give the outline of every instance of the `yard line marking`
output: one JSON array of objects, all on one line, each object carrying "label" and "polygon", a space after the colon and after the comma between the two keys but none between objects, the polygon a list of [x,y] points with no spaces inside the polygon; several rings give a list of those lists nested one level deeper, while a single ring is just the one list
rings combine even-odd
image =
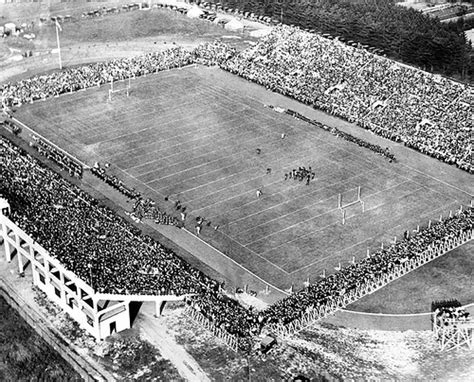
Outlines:
[{"label": "yard line marking", "polygon": [[[205,177],[215,172],[222,171],[228,168],[231,168],[238,163],[240,163],[242,158],[248,157],[248,152],[254,149],[247,149],[242,151],[237,152],[231,155],[225,156],[212,161],[206,162],[204,165],[211,163],[227,160],[227,159],[238,156],[225,167],[220,167],[216,169],[199,174],[192,177],[186,177],[185,182],[202,177]],[[257,163],[252,165],[250,169],[248,165],[240,171],[235,171],[232,173],[223,177],[216,179],[211,182],[204,183],[192,188],[188,189],[185,188],[180,191],[180,194],[185,194],[202,187],[206,187],[214,183],[223,179],[231,177],[246,172],[250,172],[254,173],[258,167],[262,168],[262,172],[265,167],[261,164]],[[219,189],[212,193],[208,194],[204,197],[200,197],[193,199],[189,200],[190,202],[204,198],[221,191],[227,188],[227,187]],[[248,182],[251,178],[247,178],[247,180],[243,182],[239,183],[233,183],[234,186]],[[171,176],[178,174],[174,172]],[[170,186],[162,187],[163,188],[167,188]],[[191,168],[188,167],[185,171]]]},{"label": "yard line marking", "polygon": [[[266,166],[256,162],[254,162],[249,165],[251,166],[246,166],[246,169],[243,171],[250,171],[254,172],[260,168],[262,169],[262,173],[257,176],[258,177],[244,179],[242,182],[234,183],[224,188],[220,189],[213,193],[208,194],[191,200],[193,202],[203,199],[206,199],[213,194],[218,193],[224,190],[247,183],[253,179],[264,178],[264,179],[270,177],[265,173],[264,173]],[[272,162],[272,166],[278,165],[279,163],[284,161],[288,161],[290,158],[284,158],[280,157],[280,159],[275,162]],[[296,158],[289,164],[294,164],[300,162],[300,158]],[[272,151],[272,154],[280,151],[280,149]],[[306,149],[307,152],[311,151],[311,149]],[[283,175],[280,180],[283,182]],[[277,182],[273,182],[270,184],[274,184]],[[276,169],[274,166],[272,170]],[[245,152],[241,153],[245,155]],[[272,194],[266,194],[269,195],[274,195]],[[284,148],[281,149],[284,150]],[[268,186],[263,187],[269,187]]]},{"label": "yard line marking", "polygon": [[[220,134],[219,132],[209,135],[201,135],[197,138],[192,140],[186,140],[183,142],[176,142],[178,136],[168,138],[151,142],[148,144],[135,148],[129,150],[129,154],[133,155],[132,152],[137,151],[139,152],[133,156],[133,160],[139,157],[153,160],[140,163],[135,165],[127,167],[130,170],[143,166],[158,159],[170,159],[176,156],[180,157],[189,152],[201,150],[212,143],[209,142],[212,137]],[[186,146],[189,142],[196,142],[192,147],[190,151],[186,150],[178,151],[180,150],[172,150],[182,146]],[[225,137],[218,138],[214,137],[215,141],[216,142],[224,141],[228,139]],[[193,134],[195,135],[198,130],[182,134],[180,137]],[[149,171],[140,173],[139,176],[146,175]],[[180,162],[171,161],[171,163],[176,164]],[[170,142],[176,144],[168,144]],[[111,158],[115,156],[112,154]],[[119,158],[123,156],[120,155]]]},{"label": "yard line marking", "polygon": [[244,248],[256,256],[268,263],[269,263],[283,273],[287,275],[289,274],[286,270],[280,267],[268,259],[267,259],[264,257],[263,257],[258,253],[249,248],[247,248],[239,242],[239,241],[232,237],[227,235],[225,232],[220,231],[220,233],[227,237],[230,240],[234,242],[240,246],[240,247]]},{"label": "yard line marking", "polygon": [[[371,241],[380,236],[386,235],[386,232],[391,231],[402,226],[403,222],[399,224],[388,229],[389,230],[384,230],[384,234],[375,235],[350,246],[339,250],[330,255],[304,266],[294,271],[289,273],[292,274],[299,272],[302,270],[312,266],[330,257],[334,257],[335,254],[341,253],[346,251],[352,248],[362,244],[365,242]],[[449,205],[444,205],[434,210],[430,210],[430,212],[417,216],[420,218],[431,215],[443,209],[445,210]],[[455,204],[453,203],[450,204]]]},{"label": "yard line marking", "polygon": [[[287,165],[289,169],[291,163],[292,167],[294,165],[298,165],[302,160],[306,160],[308,162],[315,160],[321,160],[321,159],[325,161],[330,162],[340,169],[343,168],[347,170],[349,172],[354,173],[353,171],[349,171],[347,165],[341,164],[342,163],[335,162],[325,157],[318,154],[316,157],[312,156],[313,155],[302,158],[298,157],[294,159],[294,156],[301,156],[302,152],[298,152],[300,153],[294,153],[291,158],[283,158],[279,159],[276,163],[283,161],[293,160]],[[314,146],[313,148],[309,148],[305,149],[305,153],[313,152],[311,151],[314,150]],[[274,150],[270,153],[272,155],[278,151]],[[255,166],[253,167],[257,167],[259,166]],[[272,195],[274,194],[270,194],[268,195]],[[320,147],[324,145],[319,146]]]},{"label": "yard line marking", "polygon": [[[140,131],[134,131],[127,134],[110,138],[111,139],[100,140],[101,143],[109,142],[114,140],[119,139],[125,136],[134,135]],[[176,119],[168,119],[167,122],[162,123],[159,127],[174,124],[178,122],[187,120],[187,118],[182,119],[178,118]],[[177,135],[170,138],[175,138],[184,135],[192,133],[194,131],[190,131],[189,127],[182,129],[182,130],[187,132],[185,134]],[[176,131],[176,127],[171,125],[169,130],[165,130],[165,132],[172,131]],[[133,142],[142,140],[145,137],[141,136],[137,139],[132,141]],[[217,125],[218,123],[209,125],[205,128],[213,127]],[[115,145],[119,145],[123,143],[123,141],[118,141]],[[151,126],[146,129],[155,128],[156,130],[156,126]],[[162,130],[157,130],[155,134],[159,135],[158,133]],[[114,146],[114,144],[110,145],[111,150]],[[149,114],[157,115],[154,112]],[[128,151],[132,151],[137,149],[127,150]],[[192,116],[195,118],[198,116]],[[194,122],[197,124],[200,122]],[[144,116],[140,116],[140,118]],[[116,123],[118,122],[114,122],[114,124]],[[189,124],[185,125],[189,126]]]},{"label": "yard line marking", "polygon": [[[183,128],[177,130],[187,132],[196,131],[196,129],[190,129],[190,125],[199,125],[207,122],[206,120],[200,121],[201,120],[196,121],[196,117],[201,119],[209,114],[207,111],[199,111],[197,114],[188,116],[184,118],[177,118],[171,119],[170,117],[181,113],[177,112],[171,113],[165,120],[165,122],[160,122],[160,127],[164,126],[164,129],[155,131],[158,136],[160,131],[167,133],[176,131],[177,129],[175,125],[178,124],[183,124],[179,121],[188,121],[192,123],[185,123]],[[224,123],[230,123],[233,121],[238,121],[242,119],[237,116],[233,116],[229,115],[229,118]],[[219,126],[219,124],[222,124],[222,121],[216,121],[210,125],[205,126],[203,129],[206,129],[210,127]],[[170,129],[165,128],[170,125]]]},{"label": "yard line marking", "polygon": [[[255,190],[250,190],[233,196],[229,198],[223,200],[219,200],[213,203],[197,209],[193,209],[193,212],[201,211],[206,209],[216,204],[228,202],[230,200],[240,197],[249,193],[255,192]],[[229,186],[223,189],[219,190],[219,192],[232,187],[236,186],[241,185],[248,182],[248,180],[241,182]],[[270,187],[282,181],[283,180],[279,179],[264,186],[265,188]],[[280,191],[273,193],[267,193],[264,195],[270,196],[274,196],[279,195],[284,196]],[[290,186],[287,190],[293,189],[302,185]],[[254,200],[246,203],[241,204],[240,207],[254,202]],[[293,163],[299,161],[299,157],[292,162]],[[192,200],[195,201],[201,199],[205,199],[206,197],[201,198]],[[259,177],[265,178],[266,174]],[[288,158],[284,158],[281,160],[288,160]],[[207,199],[209,196],[207,194]]]},{"label": "yard line marking", "polygon": [[[273,219],[267,220],[263,223],[257,225],[250,228],[238,231],[237,235],[243,234],[250,231],[254,231],[256,228],[271,222],[292,214],[299,211],[300,209],[287,214],[278,216],[278,217]],[[315,204],[319,204],[319,203],[327,201],[334,198],[336,194],[334,194],[329,197],[324,199],[322,199],[303,208],[309,207]],[[329,211],[323,213],[315,216],[304,221],[295,224],[297,225],[308,220],[312,220],[317,217],[324,215],[333,210],[329,210]],[[271,237],[271,234],[267,235]],[[260,239],[256,240],[254,241],[259,241]],[[253,243],[250,243],[246,245],[249,245]]]},{"label": "yard line marking", "polygon": [[[258,139],[262,139],[269,135],[275,136],[276,135],[275,133],[271,133],[271,134],[264,135],[260,137],[258,137]],[[157,178],[150,181],[146,183],[150,183],[158,180],[164,179],[162,178]],[[177,144],[179,145],[171,146],[172,147],[177,147],[182,144]],[[229,138],[230,141],[233,138]],[[246,141],[242,143],[248,142]],[[315,149],[313,148],[312,148],[313,150]],[[307,150],[309,150],[308,148]]]},{"label": "yard line marking", "polygon": [[[270,134],[274,135],[276,134],[272,131],[272,133]],[[324,144],[320,145],[318,147],[324,146]],[[274,152],[270,153],[273,154],[273,153]],[[243,143],[244,143],[244,142],[243,141]]]},{"label": "yard line marking", "polygon": [[[123,118],[120,120],[118,122],[122,121],[125,119],[129,119],[129,111],[135,111],[140,110],[141,100],[129,102],[125,105],[122,105],[121,109],[123,112],[119,114],[123,116],[128,116],[128,118]],[[169,97],[163,97],[160,92],[151,100],[160,100],[158,101],[169,99]],[[165,113],[176,114],[175,110],[179,108],[172,109],[167,106]],[[156,109],[154,109],[149,113],[141,113],[141,116],[135,116],[134,119],[141,118],[142,115],[156,113]],[[180,106],[192,104],[195,101],[191,101],[185,102],[180,103]],[[97,113],[93,113],[99,115],[103,115],[103,112],[99,112]],[[102,131],[102,128],[97,128],[97,131]],[[171,84],[167,90],[170,91],[171,89]],[[180,93],[176,93],[177,97]],[[146,108],[151,110],[151,107]],[[164,104],[161,101],[160,104]],[[118,121],[116,117],[116,122]]]},{"label": "yard line marking", "polygon": [[[133,176],[134,175],[129,174],[119,166],[117,164],[113,164],[117,169],[125,174],[125,175],[130,177],[136,181],[138,185],[142,185],[144,186],[155,193],[159,194],[162,197],[166,196],[162,194],[157,190],[153,188],[142,182]],[[96,156],[103,159],[101,155],[94,150],[96,149],[92,149],[92,150]]]},{"label": "yard line marking", "polygon": [[[198,209],[192,210],[195,212],[204,210],[216,204],[225,203],[229,201],[230,200],[235,199],[244,195],[246,195],[249,193],[253,193],[256,191],[254,190],[249,190],[251,191],[246,191],[242,193],[238,194],[226,199],[218,201],[200,208]],[[270,193],[265,193],[264,197],[280,195],[283,197],[286,196],[280,191],[276,191],[278,192]],[[275,181],[264,186],[265,188],[269,188],[274,185],[283,181],[280,179]],[[295,185],[289,187],[291,188],[287,188],[288,191],[294,189],[302,185],[297,184]],[[252,200],[252,201],[245,203],[241,204],[240,207],[254,202],[256,200]],[[237,184],[237,185],[245,183],[246,182],[241,182]],[[228,186],[230,187],[226,187],[226,190],[227,189],[233,186]]]},{"label": "yard line marking", "polygon": [[[402,166],[406,167],[413,171],[415,171],[422,175],[432,179],[440,183],[444,184],[465,194],[472,198],[474,195],[462,189],[442,180],[437,178],[436,177],[426,173],[424,173],[406,164],[402,164]],[[436,190],[432,189],[432,191],[439,193],[444,196],[448,196]],[[431,189],[431,188],[427,186],[423,186],[426,188]],[[413,182],[420,184],[418,182],[414,181]]]},{"label": "yard line marking", "polygon": [[39,137],[49,144],[56,148],[58,150],[65,154],[66,154],[67,157],[72,158],[78,163],[86,170],[89,166],[75,156],[71,154],[67,151],[63,149],[58,146],[53,142],[31,128],[21,121],[14,117],[10,118],[18,124],[19,124],[29,131],[35,135]]},{"label": "yard line marking", "polygon": [[[267,281],[264,280],[260,277],[245,267],[241,264],[237,262],[227,255],[223,253],[223,252],[212,246],[198,236],[195,235],[185,228],[182,229],[187,232],[189,234],[195,237],[203,243],[234,263],[244,270],[252,275],[259,280],[277,290],[285,295],[289,296],[290,294],[287,292],[275,286]],[[270,264],[271,264],[277,268],[279,267],[270,262]],[[288,274],[285,270],[281,269],[280,270],[285,273]],[[235,241],[231,238],[228,239]],[[267,261],[269,260],[263,259]]]},{"label": "yard line marking", "polygon": [[[212,134],[206,135],[201,135],[197,138],[193,140],[188,140],[185,142],[179,142],[174,145],[170,145],[164,148],[160,145],[157,149],[150,152],[143,152],[144,148],[155,145],[160,144],[165,144],[169,141],[175,141],[179,138],[187,135],[194,134],[196,135],[196,132],[210,130],[216,126],[212,125],[201,129],[196,129],[191,131],[182,129],[183,133],[172,136],[165,139],[158,140],[152,141],[148,144],[140,146],[139,148],[135,148],[124,151],[119,153],[120,154],[114,153],[105,157],[111,159],[115,156],[120,155],[120,157],[123,157],[123,153],[132,154],[135,150],[143,153],[142,154],[133,156],[134,158],[146,156],[152,153],[158,152],[162,150],[169,150],[172,148],[181,146],[189,144],[189,143],[204,140],[211,137],[215,135],[222,134],[222,131],[219,131]],[[158,136],[159,135],[159,131],[157,131]],[[210,142],[206,142],[207,145]],[[193,147],[199,147],[198,145]]]},{"label": "yard line marking", "polygon": [[[146,165],[161,159],[169,159],[175,156],[187,156],[184,154],[190,154],[191,151],[185,151],[183,152],[175,153],[170,155],[158,158],[148,162],[146,162],[141,165],[126,168],[128,172],[131,169]],[[215,152],[221,152],[230,147],[235,146],[234,144],[230,144],[225,146],[221,146],[218,150],[207,152],[205,153],[208,154]],[[196,151],[201,150],[211,143],[206,143],[205,145],[199,146],[194,146],[192,151]],[[184,164],[190,160],[184,160],[177,162],[171,162],[172,164],[163,168],[169,167],[173,165]],[[250,139],[244,142],[250,141],[254,141],[253,137]],[[261,139],[265,139],[269,136],[262,136]],[[201,156],[193,159],[194,160],[205,156]],[[143,175],[147,173],[142,173],[137,176]],[[246,149],[247,151],[251,151],[251,149]],[[214,143],[211,144],[214,145]],[[187,178],[190,179],[192,178]]]},{"label": "yard line marking", "polygon": [[[273,196],[280,195],[285,198],[285,193],[293,190],[301,186],[300,184],[296,183],[297,184],[286,188],[285,190],[276,192],[274,193],[265,193],[264,197],[267,196]],[[193,211],[199,211],[204,210],[213,205],[220,203],[224,203],[237,197],[242,196],[247,194],[248,192],[243,192],[245,193],[237,194],[237,195],[230,198],[225,199],[200,208]],[[270,187],[276,184],[279,181],[275,181],[263,187]],[[252,202],[245,203],[240,205],[239,207],[253,203],[254,201],[250,201]],[[291,163],[296,163],[300,159],[296,159]],[[340,168],[344,166],[341,164],[342,165],[337,164],[338,165],[336,166]],[[241,182],[237,184],[242,184],[246,182]],[[256,190],[251,190],[253,191],[248,191],[250,192],[254,192]],[[281,182],[285,182],[281,179],[280,180]],[[229,188],[233,186],[230,186],[226,188]],[[357,174],[355,175],[359,175],[361,174]],[[288,160],[288,158],[285,159]],[[237,208],[232,208],[235,209]]]},{"label": "yard line marking", "polygon": [[[313,135],[314,139],[321,140],[323,139],[315,136],[314,137],[315,131],[321,130],[316,128],[307,130],[302,128],[301,125],[306,125],[310,126],[309,123],[302,121],[298,121],[301,123],[295,123],[293,126],[297,129],[307,132],[309,134]],[[346,152],[349,156],[354,157],[355,155],[354,153],[334,143],[327,142],[336,148]],[[252,104],[245,104],[257,112],[263,114],[261,108],[257,108]],[[257,104],[263,105],[261,100],[255,98],[247,94],[247,97],[255,101],[256,105]],[[373,165],[368,159],[362,158],[369,166]],[[208,87],[216,87],[222,89],[217,85],[213,84]],[[284,98],[289,98],[278,93],[274,93],[283,97]],[[356,147],[355,143],[353,146]],[[356,158],[361,159],[357,156]]]},{"label": "yard line marking", "polygon": [[[415,181],[415,180],[409,178],[409,177],[393,172],[402,178],[406,179],[409,181],[411,181],[416,184],[420,185],[421,184]],[[373,169],[373,164],[371,163],[368,162],[370,161],[364,159],[363,163]],[[424,188],[430,190],[435,193],[437,192],[438,193],[442,195],[445,195],[439,192],[435,190],[430,188],[431,187],[425,187],[424,185]],[[308,132],[303,129],[300,132],[300,134],[309,134]],[[382,166],[378,166],[376,167],[380,170],[379,171],[383,169]],[[246,104],[247,103],[242,103],[246,106],[250,108],[251,108],[251,106]],[[129,174],[125,171],[131,178],[136,178],[130,174]],[[350,155],[352,155],[352,158],[356,155],[351,152]],[[144,183],[137,180],[139,184],[144,184]],[[154,189],[150,187],[148,187],[156,192],[158,191]],[[364,167],[365,166],[359,163],[360,167]],[[271,118],[271,120],[277,120],[277,118]],[[184,154],[189,153],[188,151],[185,151]],[[207,184],[201,185],[204,186],[205,186],[209,184],[208,182]],[[317,137],[316,140],[322,141],[324,140],[319,140]],[[249,97],[256,101],[253,97]],[[439,181],[439,180],[433,177],[435,180]],[[240,185],[242,183],[237,183],[237,185]],[[120,169],[121,169],[120,166],[116,166]],[[422,174],[426,176],[426,174],[422,173]],[[358,163],[358,161],[354,161],[357,163]],[[445,184],[449,185],[450,184],[446,183]],[[458,189],[461,191],[464,191],[460,189]],[[444,182],[441,181],[441,183],[444,183]],[[295,129],[297,129],[296,126]],[[330,143],[329,143],[330,145],[332,144]],[[169,157],[170,156],[166,157],[169,158]],[[386,169],[383,170],[386,171]],[[147,186],[146,183],[145,186]],[[451,198],[452,197],[448,198],[451,199]]]},{"label": "yard line marking", "polygon": [[[217,162],[222,161],[222,159],[217,159],[212,161],[202,164],[191,167],[186,168],[183,170],[158,178],[156,178],[152,180],[145,182],[148,184],[164,180],[168,178],[176,176],[185,172]],[[237,160],[223,168],[221,167],[190,178],[186,178],[186,180],[189,180],[200,176],[205,174],[209,174],[214,172],[221,171],[228,168],[232,168],[238,162]],[[240,153],[239,153],[235,155],[240,155]],[[153,174],[153,171],[149,172]]]},{"label": "yard line marking", "polygon": [[[468,192],[453,185],[435,177],[431,175],[422,172],[406,164],[401,163],[401,165],[419,173],[424,176],[429,177],[437,181],[457,190],[466,194],[467,194],[471,199],[473,195]],[[342,147],[338,147],[342,150],[347,152],[350,156],[354,156],[355,154],[347,150]],[[250,96],[248,97],[254,99],[258,104],[258,102],[262,102]],[[311,129],[307,132],[311,133]],[[428,189],[429,187],[424,186]],[[445,196],[447,195],[442,194]]]},{"label": "yard line marking", "polygon": [[[234,224],[244,219],[254,216],[271,209],[294,201],[294,199],[291,199],[284,202],[273,205],[273,206],[238,219],[236,219],[228,223],[228,225]],[[323,187],[304,195],[304,197],[308,197],[325,189],[341,184],[346,183],[346,181],[360,176],[360,174],[357,174],[343,180],[340,180],[332,184]],[[318,203],[329,199],[333,197],[332,195],[330,198],[323,199],[305,206],[299,209],[294,210],[287,214],[281,215],[276,218],[271,219],[264,222],[252,228],[253,229],[259,226],[286,216],[294,213]],[[244,231],[240,231],[239,233],[246,232]],[[375,169],[371,171],[376,171]]]},{"label": "yard line marking", "polygon": [[[68,97],[57,99],[55,105],[71,105],[75,104],[77,100],[81,100],[86,98],[90,98],[90,94],[79,94],[79,92],[75,92],[72,99]],[[138,108],[132,106],[139,105],[143,101],[139,100],[136,101],[129,101],[125,106],[120,109],[126,111],[122,114],[126,115],[128,111],[133,110]],[[37,111],[44,109],[49,108],[49,104],[48,106],[43,103],[35,102],[30,108]],[[98,111],[91,116],[98,115],[103,115],[103,111]],[[96,89],[98,87],[92,87],[88,89]],[[69,113],[67,112],[62,115],[66,115]],[[64,108],[58,108],[63,110]],[[154,99],[159,97],[155,97]],[[188,102],[191,103],[192,101]]]},{"label": "yard line marking", "polygon": [[[218,181],[231,177],[248,172],[255,173],[255,167],[260,166],[252,164],[252,168],[246,167],[238,172],[234,172],[228,175],[217,179],[212,182],[208,182],[192,188],[190,189],[186,189],[178,194],[184,194],[189,191],[197,189],[202,187],[206,187]],[[202,174],[191,178],[187,178],[186,180],[197,179],[195,178],[205,177],[214,172],[219,171],[219,169],[208,172]],[[245,184],[248,180],[237,183],[232,183],[235,185]],[[217,193],[230,187],[224,187],[214,192]],[[168,186],[160,188],[159,190],[168,189]],[[221,168],[220,170],[226,169],[225,168]],[[192,199],[193,201],[197,199]],[[205,208],[207,207],[202,207]]]},{"label": "yard line marking", "polygon": [[[170,129],[158,130],[155,131],[152,136],[147,137],[148,139],[148,143],[144,144],[139,147],[135,148],[131,148],[120,152],[120,156],[124,156],[121,154],[127,154],[131,155],[135,152],[142,153],[137,156],[144,156],[148,154],[148,152],[142,152],[145,148],[160,144],[164,144],[168,142],[192,133],[191,131],[183,129],[177,129],[170,125]],[[172,132],[173,131],[180,133],[162,139],[166,133]],[[207,129],[211,129],[215,126],[213,125],[206,128],[200,129],[195,129],[194,133],[195,132],[203,131]],[[107,154],[107,157],[112,158],[119,154],[115,153],[113,154]],[[133,142],[140,142],[145,137],[141,137]],[[160,145],[158,148],[161,150],[165,149]],[[174,146],[169,146],[165,148],[168,149]],[[170,121],[171,124],[175,121]]]},{"label": "yard line marking", "polygon": [[[101,126],[101,127],[97,129],[103,133],[98,136],[103,135],[104,129],[103,125],[107,125],[109,126],[112,124],[104,122],[103,122]],[[98,122],[96,121],[92,122],[91,119],[86,119],[84,120],[91,121],[88,125],[94,125]],[[87,137],[91,137],[95,136],[91,134],[91,129],[86,130],[88,131]],[[63,113],[62,114],[58,114],[58,118],[61,118],[67,116],[67,114]],[[85,122],[82,120],[75,119],[78,121],[80,125],[84,126]],[[52,123],[54,123],[55,122],[45,116],[44,119]],[[60,126],[63,127],[63,123],[61,123]],[[100,113],[103,115],[103,112]],[[81,128],[81,133],[82,133],[82,129]],[[96,129],[92,129],[93,131]],[[110,132],[108,135],[110,136]],[[57,120],[57,118],[54,119]],[[82,135],[84,135],[83,134],[79,134]]]},{"label": "yard line marking", "polygon": [[[219,181],[239,174],[243,174],[245,172],[255,172],[255,168],[249,168],[247,167],[241,171],[219,178],[217,180],[191,188],[181,192],[181,194],[195,190],[202,187],[206,187],[217,181]],[[280,149],[272,151],[272,154],[276,153],[280,151]],[[237,185],[245,183],[246,182],[242,182],[238,183],[233,183]],[[296,163],[296,158],[294,161],[288,164],[292,164]],[[296,187],[291,187],[293,188],[288,188],[288,190],[294,189]],[[217,190],[218,191],[228,188],[226,186],[225,188]],[[320,158],[319,154],[318,156],[314,158]],[[212,215],[216,217],[221,215]],[[285,148],[280,148],[283,150],[287,149]],[[286,161],[289,158],[285,158]],[[272,162],[275,163],[279,163],[277,162]],[[273,173],[273,168],[272,171]],[[278,171],[280,170],[279,168]]]},{"label": "yard line marking", "polygon": [[[110,142],[111,140],[120,139],[126,137],[143,132],[150,129],[155,128],[150,126],[142,129],[131,132],[114,137],[109,139],[98,141],[99,144]],[[134,142],[136,141],[128,141],[128,143]],[[121,151],[121,154],[126,152]],[[114,146],[108,146],[111,148]]]},{"label": "yard line marking", "polygon": [[[262,256],[269,252],[286,245],[290,243],[307,237],[323,230],[331,226],[334,226],[339,224],[339,220],[335,222],[334,222],[312,232],[296,237],[293,239],[285,242],[262,252]],[[375,210],[387,204],[388,203],[383,203],[381,204],[376,206],[372,208],[364,210],[367,212],[373,210]],[[415,192],[419,191],[421,189],[416,189]],[[352,217],[350,217],[346,218],[346,222],[347,220]],[[330,211],[331,212],[335,210]],[[414,193],[413,191],[412,194]]]},{"label": "yard line marking", "polygon": [[[179,162],[173,162],[169,165],[161,168],[162,170],[166,168],[174,166],[191,162],[201,158],[202,159],[215,152],[220,152],[225,153],[225,149],[236,145],[231,144],[224,146],[219,145],[219,148],[215,150],[211,151],[206,151],[205,155],[195,157],[191,160],[187,159]],[[221,158],[217,158],[202,164],[203,165],[210,164],[226,158],[230,158],[230,157],[243,154],[243,150],[229,155],[225,156]],[[205,145],[199,146],[193,146],[193,151],[197,151],[201,150],[205,146],[211,145],[215,146],[219,140],[215,141],[211,143],[206,140]],[[160,157],[160,159],[168,159],[174,156],[187,156],[185,154],[191,153],[188,151],[183,151],[185,152],[174,153],[164,157]],[[252,136],[247,140],[245,142],[268,139],[268,135],[259,137]],[[138,176],[143,176],[152,173],[157,169],[138,174]],[[222,144],[228,141],[233,141],[232,136],[231,138],[226,137],[222,140]],[[196,166],[187,168],[190,169],[195,168]],[[245,149],[245,151],[252,151],[249,149]],[[162,178],[158,178],[153,180],[158,180]],[[203,139],[203,137],[200,137],[199,140]],[[174,145],[169,147],[175,147]],[[179,172],[173,173],[178,174]]]},{"label": "yard line marking", "polygon": [[[308,219],[302,221],[286,227],[280,230],[264,236],[258,239],[246,244],[246,246],[251,245],[255,243],[263,240],[269,237],[274,235],[279,234],[301,224],[312,220],[323,215],[329,214],[339,210],[339,208],[335,208],[330,210],[324,213]],[[379,194],[395,188],[403,184],[408,183],[408,181],[405,181],[393,186],[383,190],[367,195],[367,197],[372,197]],[[285,244],[292,242],[299,239],[307,236],[313,234],[312,231],[308,233],[297,237],[296,238],[286,242]],[[367,212],[381,206],[377,206],[377,207],[364,210]],[[269,249],[269,250],[277,248],[283,244],[274,247]],[[415,193],[412,191],[409,195]],[[350,217],[346,218],[347,221]],[[268,252],[267,249],[264,253]],[[335,193],[335,198],[337,195]],[[414,190],[418,191],[419,189]],[[315,231],[319,232],[320,230]]]}]

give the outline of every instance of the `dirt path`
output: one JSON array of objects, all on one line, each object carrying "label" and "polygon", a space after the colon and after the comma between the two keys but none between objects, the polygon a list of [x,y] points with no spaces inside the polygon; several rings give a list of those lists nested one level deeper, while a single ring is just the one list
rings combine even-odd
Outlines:
[{"label": "dirt path", "polygon": [[[154,303],[144,303],[134,325],[138,328],[142,337],[157,347],[163,357],[171,361],[183,378],[187,381],[193,381],[205,382],[210,381],[207,375],[198,364],[192,356],[187,353],[183,346],[177,344],[172,334],[159,318],[154,318]],[[0,284],[5,283],[20,296],[23,303],[29,309],[40,316],[39,309],[34,301],[35,295],[32,289],[32,276],[28,267],[24,278],[17,277],[16,270],[16,259],[10,265],[5,262],[4,246],[0,245]],[[103,374],[107,376],[104,380],[116,380],[101,365],[71,345],[76,351],[75,361],[86,366],[83,367],[91,368],[90,364]],[[50,325],[47,325],[48,320],[45,316],[43,319],[34,322],[35,327],[41,326],[42,328],[41,337]],[[84,360],[77,356],[80,352]],[[66,355],[63,351],[63,357]]]},{"label": "dirt path", "polygon": [[170,333],[168,329],[159,318],[154,317],[154,303],[144,303],[140,309],[140,313],[134,325],[139,328],[142,338],[148,341],[158,348],[163,357],[170,360],[177,369],[181,376],[188,381],[195,381],[206,382],[211,380],[195,360],[185,349],[182,345],[177,344],[172,333]]}]

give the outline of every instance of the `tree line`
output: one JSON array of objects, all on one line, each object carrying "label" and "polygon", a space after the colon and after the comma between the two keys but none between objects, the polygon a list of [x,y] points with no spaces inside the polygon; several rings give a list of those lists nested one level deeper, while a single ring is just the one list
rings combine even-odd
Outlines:
[{"label": "tree line", "polygon": [[[276,21],[336,36],[382,50],[388,57],[434,72],[467,80],[471,79],[473,74],[472,53],[472,45],[468,40],[464,31],[459,23],[441,23],[437,18],[431,18],[416,10],[397,6],[390,0],[240,0],[221,0],[220,4],[225,7],[270,17]],[[217,4],[218,0],[210,0]]]}]

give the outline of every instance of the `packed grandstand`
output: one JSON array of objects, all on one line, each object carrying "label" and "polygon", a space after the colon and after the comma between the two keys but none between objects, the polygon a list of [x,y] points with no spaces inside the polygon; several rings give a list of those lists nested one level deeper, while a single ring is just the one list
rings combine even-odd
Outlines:
[{"label": "packed grandstand", "polygon": [[302,318],[308,309],[321,308],[347,293],[385,274],[391,273],[399,265],[421,256],[426,249],[471,234],[474,226],[474,215],[471,207],[408,236],[401,241],[337,272],[280,301],[262,312],[245,308],[222,293],[220,284],[188,264],[174,253],[138,230],[87,194],[58,175],[3,137],[0,148],[2,182],[0,192],[10,201],[12,208],[11,219],[64,265],[100,293],[147,295],[189,295],[187,301],[189,305],[221,329],[238,338],[242,348],[246,348],[251,338],[269,324],[287,324]]},{"label": "packed grandstand", "polygon": [[[408,235],[402,240],[307,287],[260,312],[240,305],[222,292],[222,285],[188,264],[173,252],[147,236],[86,193],[46,167],[3,137],[0,142],[0,193],[10,201],[12,208],[11,219],[64,265],[100,293],[151,295],[187,295],[187,304],[216,326],[239,339],[239,346],[246,349],[252,338],[267,326],[276,324],[285,325],[302,318],[309,310],[323,307],[359,287],[395,270],[399,266],[420,256],[428,249],[472,234],[474,223],[473,209],[469,208]],[[17,106],[105,83],[196,63],[215,65],[275,91],[357,124],[380,135],[397,141],[472,173],[474,169],[470,156],[472,148],[470,106],[473,102],[472,87],[407,67],[365,51],[291,27],[279,26],[254,46],[240,53],[222,43],[205,44],[192,51],[179,48],[123,59],[81,66],[2,85],[3,106],[10,115]]]},{"label": "packed grandstand", "polygon": [[407,66],[358,48],[292,27],[278,26],[254,46],[239,53],[225,44],[216,42],[205,44],[190,52],[179,48],[123,59],[71,68],[62,71],[5,84],[0,87],[4,106],[8,108],[30,102],[106,83],[112,80],[120,80],[195,63],[215,65],[282,94],[354,123],[388,139],[403,143],[407,146],[472,173],[474,169],[471,159],[472,145],[471,141],[472,119],[471,106],[474,102],[474,93],[470,85],[460,83]]}]

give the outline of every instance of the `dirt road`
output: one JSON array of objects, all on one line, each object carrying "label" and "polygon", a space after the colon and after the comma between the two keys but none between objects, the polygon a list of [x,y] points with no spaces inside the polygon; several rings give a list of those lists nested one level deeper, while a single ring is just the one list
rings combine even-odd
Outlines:
[{"label": "dirt road", "polygon": [[181,376],[188,381],[193,381],[206,382],[211,380],[191,355],[180,345],[174,340],[174,336],[159,318],[154,317],[154,303],[144,303],[141,308],[135,324],[140,331],[142,338],[148,341],[157,347],[163,357],[170,360],[177,369]]}]

